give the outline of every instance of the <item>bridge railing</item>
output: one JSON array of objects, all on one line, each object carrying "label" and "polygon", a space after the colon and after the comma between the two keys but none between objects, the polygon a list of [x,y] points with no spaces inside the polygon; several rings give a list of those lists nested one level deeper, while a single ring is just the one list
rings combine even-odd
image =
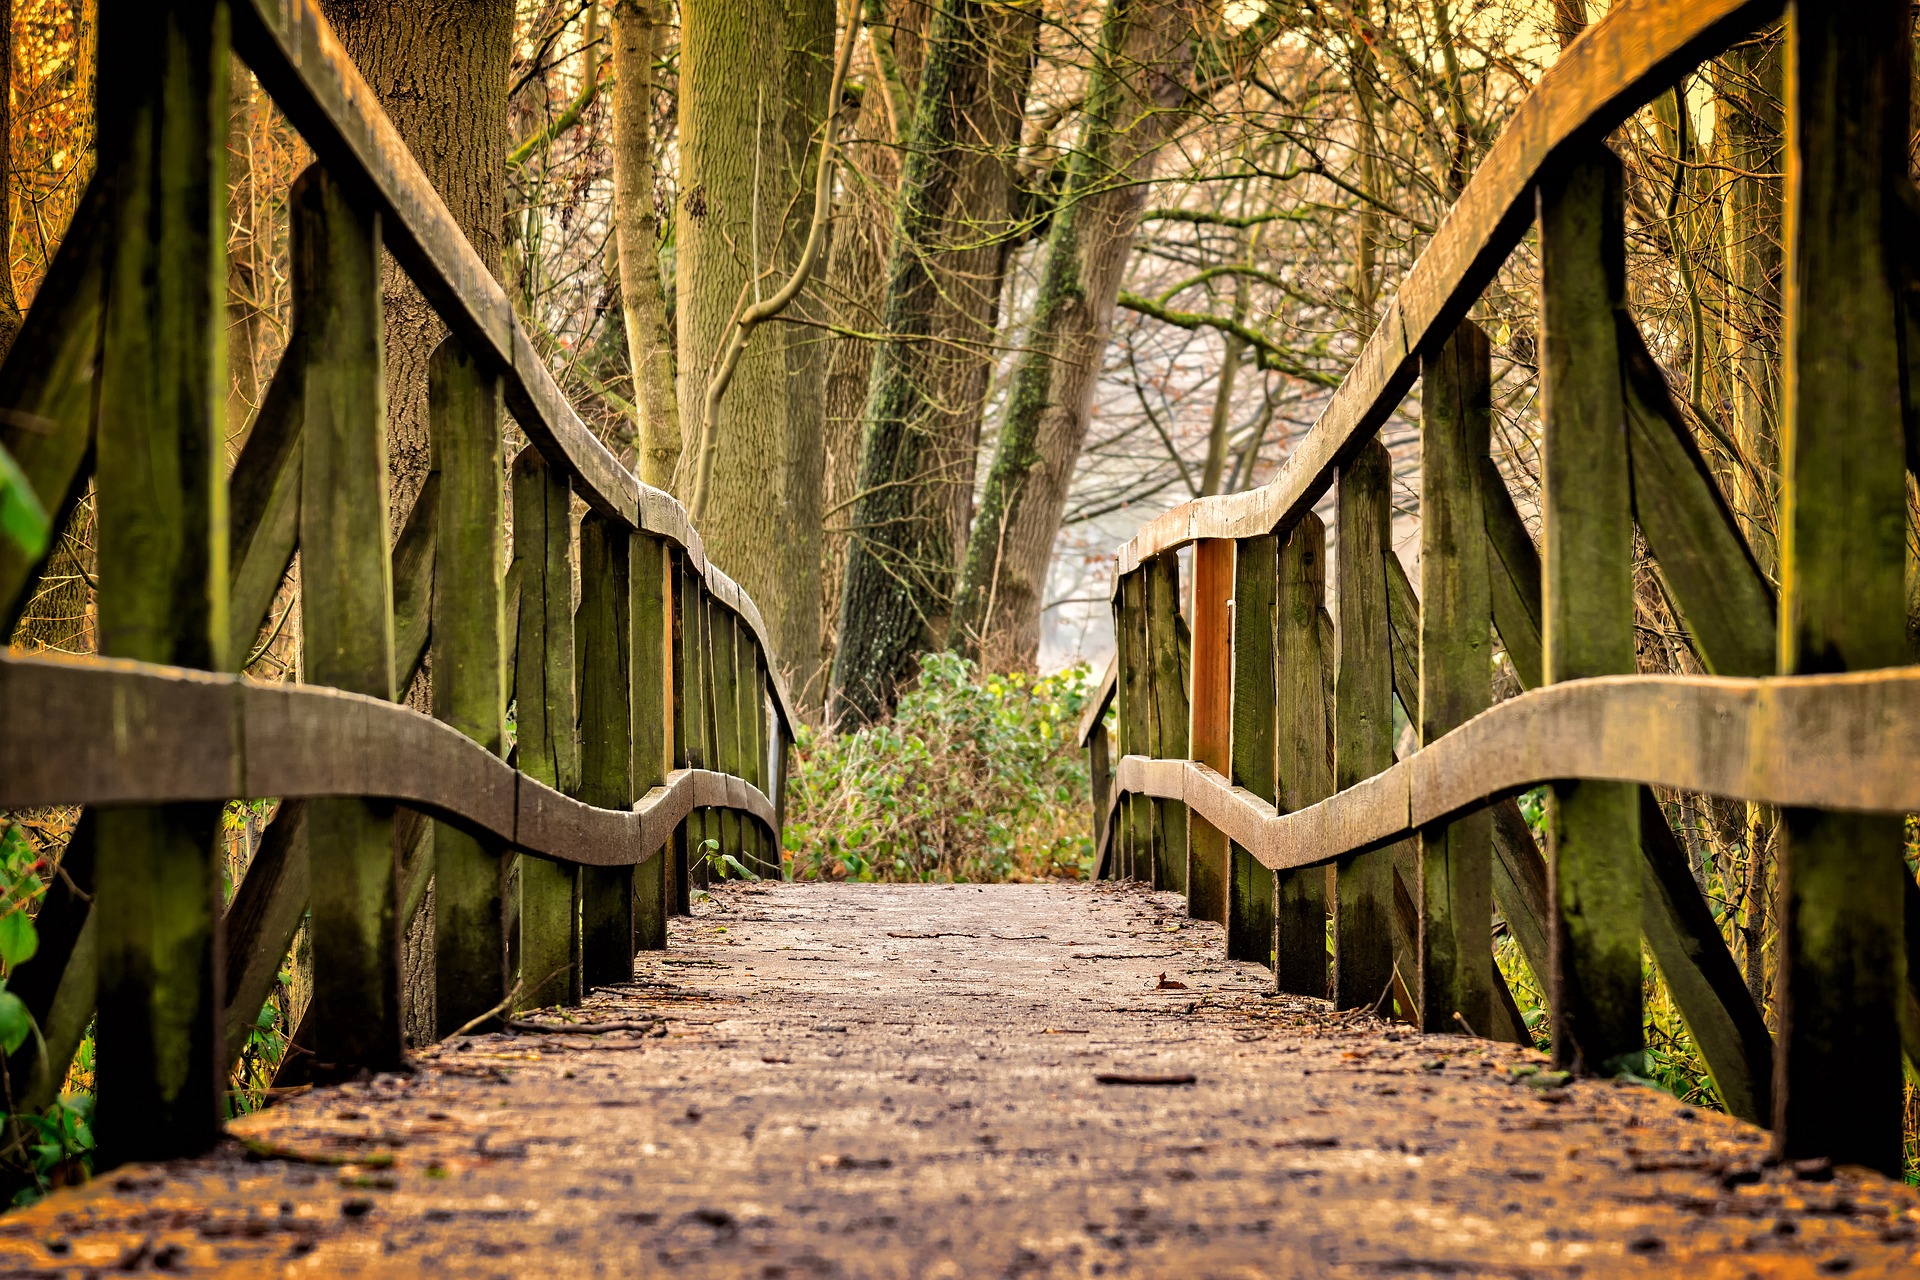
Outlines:
[{"label": "bridge railing", "polygon": [[[1361,1008],[1393,998],[1428,1030],[1528,1038],[1491,955],[1495,908],[1548,992],[1556,1060],[1579,1071],[1633,1071],[1643,1047],[1641,943],[1655,959],[1730,1111],[1774,1126],[1782,1151],[1900,1169],[1903,1040],[1918,1062],[1920,895],[1903,861],[1902,815],[1920,808],[1920,677],[1905,639],[1906,472],[1920,456],[1920,378],[1913,377],[1915,208],[1907,173],[1906,6],[1797,4],[1789,10],[1782,599],[1758,567],[1627,307],[1621,167],[1604,138],[1688,70],[1779,16],[1782,6],[1741,0],[1623,0],[1571,45],[1522,104],[1409,274],[1319,421],[1263,489],[1187,503],[1146,524],[1120,552],[1113,586],[1118,658],[1086,721],[1102,873],[1186,893],[1192,915],[1223,921],[1230,955],[1271,965],[1279,988]],[[1778,804],[1783,810],[1777,1041],[1729,952],[1650,785]],[[1537,226],[1540,258],[1544,553],[1534,545],[1490,453],[1490,349],[1468,313],[1511,250]],[[1635,676],[1633,563],[1637,530],[1709,676]],[[1389,545],[1391,467],[1376,433],[1418,381],[1421,398],[1420,590]],[[1545,859],[1511,797],[1542,783],[1549,795]],[[1525,694],[1491,706],[1494,631]],[[1396,764],[1392,699],[1397,697],[1424,747]],[[1331,488],[1337,497],[1333,546],[1313,508]],[[1178,549],[1193,547],[1184,611]]]},{"label": "bridge railing", "polygon": [[[95,1016],[99,1163],[202,1150],[219,1132],[227,1078],[303,920],[310,922],[314,994],[294,1040],[312,1077],[403,1067],[402,939],[430,896],[434,1035],[487,1025],[516,1009],[577,1001],[587,987],[630,980],[635,949],[664,947],[667,917],[721,858],[762,875],[780,875],[781,799],[793,711],[753,600],[713,564],[677,501],[638,482],[576,416],[493,280],[310,0],[170,0],[108,7],[101,18],[98,168],[0,377],[0,438],[62,521],[92,486],[97,534],[97,658],[0,657],[0,807],[87,806],[38,915],[39,953],[7,978],[42,1031],[6,1064],[13,1111],[50,1102]],[[230,474],[223,431],[228,38],[319,157],[292,189],[293,324],[286,350]],[[431,473],[390,547],[380,275],[382,248],[393,253],[452,333],[430,361]],[[239,676],[292,569],[298,586],[302,684],[263,684]],[[234,797],[280,800],[243,880],[222,911],[221,806]],[[42,566],[0,545],[0,605],[10,634]],[[398,704],[424,665],[431,670],[432,716]],[[532,443],[505,465],[506,411]],[[501,542],[511,490],[511,566]]]}]

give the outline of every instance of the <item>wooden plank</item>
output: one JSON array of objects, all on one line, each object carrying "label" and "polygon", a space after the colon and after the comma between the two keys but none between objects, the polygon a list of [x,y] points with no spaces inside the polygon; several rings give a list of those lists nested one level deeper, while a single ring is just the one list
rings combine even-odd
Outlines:
[{"label": "wooden plank", "polygon": [[[687,596],[695,579],[685,566],[683,554],[675,550],[670,556],[667,605],[669,612],[671,659],[669,674],[671,703],[670,714],[670,757],[676,768],[687,766],[691,754],[689,744],[693,724],[689,667],[690,643],[684,625],[689,615]],[[690,828],[684,822],[674,833],[669,857],[670,905],[672,914],[684,916],[690,912],[689,846]]]},{"label": "wooden plank", "polygon": [[239,1057],[257,1017],[277,983],[278,974],[309,904],[308,801],[300,799],[283,800],[265,829],[224,917],[226,1006],[224,1028],[225,1064],[230,1067]]},{"label": "wooden plank", "polygon": [[[1633,497],[1616,315],[1626,305],[1621,165],[1609,150],[1596,145],[1588,156],[1543,182],[1540,193],[1543,450],[1543,680],[1548,682],[1635,671],[1633,600]],[[1549,789],[1548,844],[1554,911],[1551,930],[1554,1056],[1562,1067],[1581,1072],[1644,1074],[1640,935],[1639,802],[1632,787],[1565,781]]]},{"label": "wooden plank", "polygon": [[1481,459],[1481,490],[1485,528],[1489,550],[1489,582],[1493,623],[1522,688],[1537,688],[1542,682],[1543,654],[1542,584],[1539,553],[1495,462],[1489,456]]},{"label": "wooden plank", "polygon": [[[501,409],[498,381],[457,338],[442,342],[429,363],[429,418],[432,474],[439,476],[434,589],[431,596],[432,715],[495,756],[505,752],[506,673],[503,635]],[[434,863],[435,1029],[443,1037],[502,1004],[507,993],[503,899],[506,859],[500,842],[441,823],[433,832]]]},{"label": "wooden plank", "polygon": [[1383,555],[1388,591],[1388,615],[1392,648],[1393,685],[1395,694],[1411,721],[1417,724],[1420,702],[1419,667],[1420,601],[1398,556],[1389,548]]},{"label": "wooden plank", "polygon": [[[388,509],[379,240],[376,221],[352,208],[339,187],[318,168],[308,168],[291,190],[294,300],[313,359],[302,380],[300,536],[303,675],[310,682],[390,700],[394,697],[392,586],[385,517]],[[392,806],[386,802],[342,797],[309,801],[305,821],[309,846],[322,852],[309,873],[314,965],[313,1079],[399,1069],[406,1058],[400,999],[397,879]]]},{"label": "wooden plank", "polygon": [[7,977],[7,991],[21,999],[39,1032],[6,1059],[6,1068],[16,1114],[38,1114],[57,1098],[74,1054],[95,1014],[98,952],[92,900],[96,888],[97,814],[88,810],[80,815],[34,918],[38,947],[35,955],[12,970]]},{"label": "wooden plank", "polygon": [[[173,5],[124,7],[100,27],[99,169],[113,175],[114,206],[107,217],[103,336],[97,377],[96,490],[97,621],[102,654],[214,670],[225,664],[228,640],[223,383],[226,97],[229,74],[224,8],[214,0],[187,0]],[[213,1144],[222,1121],[216,928],[219,897],[218,803],[174,807],[119,809],[99,815],[97,922],[99,946],[96,1168],[197,1153]]]},{"label": "wooden plank", "polygon": [[[1122,755],[1154,754],[1150,740],[1151,710],[1151,676],[1146,644],[1145,573],[1136,572],[1121,580],[1116,612],[1120,676],[1118,724]],[[1128,796],[1120,836],[1117,879],[1151,879],[1152,802],[1144,796]]]},{"label": "wooden plank", "polygon": [[[705,579],[685,561],[680,607],[682,749],[680,753],[682,767],[704,769],[717,765],[710,748],[705,630]],[[695,814],[686,828],[686,885],[703,887],[707,884],[706,849],[707,830],[705,814]]]},{"label": "wooden plank", "polygon": [[1085,740],[1089,761],[1091,816],[1091,838],[1095,861],[1092,879],[1110,879],[1109,811],[1112,806],[1111,747],[1109,731],[1103,721],[1096,724]]},{"label": "wooden plank", "polygon": [[[575,667],[578,684],[580,777],[575,795],[585,803],[604,809],[629,809],[634,799],[634,708],[631,702],[633,646],[630,543],[634,536],[591,509],[582,517],[579,530],[580,600],[574,619]],[[620,867],[583,869],[579,878],[581,988],[631,982],[635,948],[634,869]]]},{"label": "wooden plank", "polygon": [[[1889,193],[1907,178],[1909,66],[1908,9],[1894,0],[1866,0],[1846,6],[1794,5],[1787,23],[1787,189],[1780,658],[1783,672],[1813,674],[1891,666],[1907,661],[1905,627],[1906,489],[1895,273],[1909,243]],[[1899,1034],[1904,949],[1902,929],[1903,834],[1900,819],[1795,810],[1782,814],[1780,1015],[1775,1134],[1781,1155],[1822,1155],[1897,1175],[1902,1166],[1902,1087]]]},{"label": "wooden plank", "polygon": [[[1337,645],[1334,787],[1345,790],[1393,765],[1392,658],[1385,562],[1391,551],[1391,457],[1377,440],[1342,467],[1338,484],[1336,581],[1340,616]],[[1391,851],[1381,850],[1355,856],[1338,863],[1334,901],[1332,998],[1337,1009],[1377,1006],[1387,997],[1393,970]]]},{"label": "wooden plank", "polygon": [[[744,692],[747,715],[743,745],[746,765],[745,780],[763,792],[771,792],[768,774],[769,738],[769,688],[767,660],[748,629],[741,627],[741,641],[751,659],[751,673]],[[771,879],[783,879],[783,864],[778,844],[769,830],[753,823],[747,823],[748,831],[760,874]]]},{"label": "wooden plank", "polygon": [[1096,681],[1077,727],[1075,740],[1083,746],[1088,744],[1095,729],[1105,722],[1106,712],[1111,706],[1116,694],[1118,674],[1117,651],[1108,661],[1100,678]]},{"label": "wooden plank", "polygon": [[[97,165],[0,371],[0,443],[21,468],[58,531],[64,527],[85,488],[94,433],[94,376],[100,353],[104,295],[102,282],[107,256],[107,172]],[[11,637],[46,557],[31,557],[10,539],[0,539],[0,622]]]},{"label": "wooden plank", "polygon": [[[572,625],[573,547],[569,485],[564,473],[547,465],[539,451],[529,445],[515,458],[512,466],[514,559],[521,569],[519,623],[514,691],[516,757],[521,773],[568,795],[579,786],[580,764],[576,729]],[[519,874],[519,1008],[576,1003],[580,997],[578,966],[578,877],[573,869],[549,861],[521,859]]]},{"label": "wooden plank", "polygon": [[[629,550],[629,614],[631,641],[629,704],[631,708],[631,795],[637,799],[661,783],[674,764],[672,737],[672,558],[666,542],[653,534],[632,534]],[[645,862],[634,874],[634,942],[638,950],[664,950],[667,942],[667,919],[671,904],[672,854]]]},{"label": "wooden plank", "polygon": [[[741,744],[742,691],[739,632],[734,616],[710,598],[708,625],[713,647],[714,730],[719,771],[739,778],[743,771]],[[720,814],[721,852],[732,856],[744,866],[750,866],[741,825],[737,813]]]},{"label": "wooden plank", "polygon": [[[1144,570],[1146,647],[1151,687],[1149,740],[1154,756],[1163,759],[1185,759],[1189,756],[1188,737],[1189,721],[1187,687],[1183,672],[1179,619],[1180,588],[1178,559],[1170,555],[1152,560]],[[1178,802],[1161,800],[1154,803],[1153,849],[1150,872],[1154,888],[1184,894],[1187,886],[1187,812]]]},{"label": "wooden plank", "polygon": [[1773,672],[1778,657],[1775,596],[1670,394],[1663,372],[1648,352],[1633,318],[1623,311],[1615,313],[1623,369],[1633,515],[1705,666],[1717,675],[1758,676]]},{"label": "wooden plank", "polygon": [[[1233,672],[1231,781],[1271,804],[1278,801],[1275,641],[1277,620],[1280,538],[1270,534],[1242,540],[1236,551],[1232,647]],[[1273,967],[1274,919],[1274,874],[1258,864],[1244,845],[1232,843],[1227,926],[1228,958],[1253,961]]]},{"label": "wooden plank", "polygon": [[[1233,629],[1231,615],[1235,578],[1235,542],[1217,539],[1197,543],[1194,560],[1192,669],[1189,740],[1191,757],[1223,774],[1232,773],[1232,745]],[[1190,917],[1227,922],[1227,895],[1230,870],[1228,843],[1224,835],[1199,819],[1190,823],[1187,888]]]},{"label": "wooden plank", "polygon": [[228,481],[230,560],[230,622],[228,659],[234,670],[243,669],[287,574],[298,541],[303,419],[308,348],[303,315],[296,307],[290,338],[250,427]]},{"label": "wooden plank", "polygon": [[392,550],[395,688],[399,696],[405,697],[426,656],[431,631],[434,563],[438,535],[439,497],[439,472],[430,469]]},{"label": "wooden plank", "polygon": [[[1318,626],[1325,595],[1325,527],[1311,511],[1294,526],[1279,551],[1277,576],[1274,650],[1278,805],[1289,813],[1317,804],[1334,790],[1323,669],[1332,658],[1323,646]],[[1323,998],[1328,994],[1327,877],[1323,870],[1286,871],[1276,875],[1274,894],[1274,971],[1278,991]]]},{"label": "wooden plank", "polygon": [[[1490,440],[1490,351],[1483,331],[1466,322],[1422,368],[1422,458],[1418,730],[1424,750],[1487,708],[1491,699],[1491,603],[1480,467]],[[1417,892],[1421,918],[1416,992],[1423,1028],[1430,1032],[1484,1031],[1491,1026],[1491,823],[1486,814],[1477,813],[1421,833]]]}]

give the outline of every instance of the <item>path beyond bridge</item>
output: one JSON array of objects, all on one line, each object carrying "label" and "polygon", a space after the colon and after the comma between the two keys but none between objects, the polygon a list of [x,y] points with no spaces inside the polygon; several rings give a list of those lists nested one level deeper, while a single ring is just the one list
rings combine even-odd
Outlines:
[{"label": "path beyond bridge", "polygon": [[1542,1056],[1491,1041],[1424,1035],[1272,990],[1264,969],[1223,959],[1219,925],[1187,919],[1184,899],[1127,885],[859,886],[778,884],[717,889],[625,985],[602,989],[572,1014],[586,1023],[664,1024],[664,1031],[456,1037],[423,1054],[416,1074],[316,1090],[239,1121],[215,1154],[165,1165],[132,1165],[0,1222],[0,1275],[79,1275],[132,1271],[315,1276],[1305,1276],[1912,1275],[1920,1272],[1920,1197],[1878,1174],[1766,1165],[1767,1134],[1640,1085],[1591,1081],[1541,1089]]}]

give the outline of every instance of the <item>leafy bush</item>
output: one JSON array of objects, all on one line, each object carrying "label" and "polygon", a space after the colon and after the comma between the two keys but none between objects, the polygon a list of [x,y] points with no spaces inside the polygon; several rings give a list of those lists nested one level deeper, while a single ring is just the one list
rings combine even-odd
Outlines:
[{"label": "leafy bush", "polygon": [[1047,878],[1085,878],[1091,871],[1088,770],[1073,734],[1091,691],[1085,665],[1047,676],[979,675],[973,664],[949,652],[926,657],[916,687],[903,697],[892,722],[845,734],[801,730],[791,764],[785,844],[794,878],[876,881],[1020,881]]}]

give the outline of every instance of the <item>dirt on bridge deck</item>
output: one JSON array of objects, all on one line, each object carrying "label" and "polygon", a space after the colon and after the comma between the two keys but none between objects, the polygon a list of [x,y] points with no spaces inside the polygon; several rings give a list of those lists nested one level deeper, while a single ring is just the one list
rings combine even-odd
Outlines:
[{"label": "dirt on bridge deck", "polygon": [[763,886],[724,888],[673,928],[669,952],[641,957],[635,984],[594,994],[577,1017],[638,1024],[660,1014],[666,1034],[477,1036],[423,1053],[417,1074],[312,1092],[234,1124],[237,1139],[203,1160],[123,1169],[0,1220],[0,1275],[576,1276],[875,1277],[1119,1276],[1920,1276],[1920,1199],[1908,1187],[1849,1169],[1767,1167],[1764,1134],[1645,1087],[1601,1082],[1542,1088],[1541,1057],[1506,1045],[1416,1034],[1311,1001],[1264,994],[1263,970],[1223,960],[1219,927],[1185,920],[1180,899],[1117,886]]}]

